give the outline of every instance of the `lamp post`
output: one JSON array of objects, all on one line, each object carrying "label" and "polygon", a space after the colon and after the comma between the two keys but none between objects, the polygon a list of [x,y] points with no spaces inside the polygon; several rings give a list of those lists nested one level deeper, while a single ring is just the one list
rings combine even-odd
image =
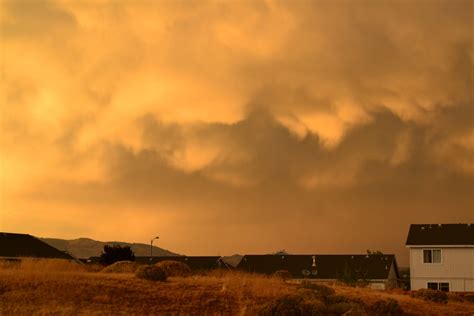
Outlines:
[{"label": "lamp post", "polygon": [[152,261],[153,253],[153,242],[155,239],[159,239],[159,236],[154,237],[152,240],[151,238],[150,247],[150,261]]}]

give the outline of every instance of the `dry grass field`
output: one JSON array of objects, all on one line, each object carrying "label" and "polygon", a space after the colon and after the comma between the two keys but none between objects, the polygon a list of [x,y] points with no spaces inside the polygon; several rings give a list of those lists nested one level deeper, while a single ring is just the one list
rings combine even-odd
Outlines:
[{"label": "dry grass field", "polygon": [[[285,295],[298,293],[297,284],[285,282],[280,279],[235,272],[217,273],[180,278],[170,278],[165,282],[155,282],[138,279],[132,273],[102,273],[92,268],[87,268],[65,262],[46,260],[26,260],[20,265],[0,263],[0,315],[44,315],[48,314],[65,315],[144,315],[148,314],[171,315],[257,315],[262,306]],[[378,291],[332,284],[331,286],[337,294],[361,300],[369,306],[378,300],[391,298],[397,300],[407,315],[474,315],[474,303],[450,301],[446,304],[428,302],[412,298],[402,291]]]}]

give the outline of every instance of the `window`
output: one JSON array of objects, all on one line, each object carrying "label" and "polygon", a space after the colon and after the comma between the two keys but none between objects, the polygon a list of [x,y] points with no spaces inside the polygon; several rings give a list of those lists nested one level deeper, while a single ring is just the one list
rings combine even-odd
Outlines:
[{"label": "window", "polygon": [[449,283],[447,282],[428,282],[427,284],[427,288],[429,289],[442,291],[449,292]]},{"label": "window", "polygon": [[441,282],[443,283],[439,283],[439,290],[442,291],[449,292],[449,283],[445,282]]},{"label": "window", "polygon": [[438,290],[438,283],[436,282],[428,282],[427,287],[429,289],[434,290]]},{"label": "window", "polygon": [[424,249],[423,252],[423,263],[441,263],[441,250],[439,249]]}]

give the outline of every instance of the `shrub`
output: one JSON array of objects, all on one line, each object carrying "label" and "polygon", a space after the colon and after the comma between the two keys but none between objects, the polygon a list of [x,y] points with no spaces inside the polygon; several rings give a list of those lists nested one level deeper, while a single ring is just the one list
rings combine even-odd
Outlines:
[{"label": "shrub", "polygon": [[438,291],[429,289],[421,289],[414,291],[409,295],[412,297],[422,299],[426,301],[430,301],[440,303],[447,303],[448,299],[447,293],[442,291]]},{"label": "shrub", "polygon": [[383,299],[378,300],[372,305],[370,306],[369,310],[369,314],[372,315],[385,315],[389,316],[404,315],[404,311],[396,300],[390,298],[387,300],[381,300]]},{"label": "shrub", "polygon": [[307,281],[303,281],[299,286],[299,288],[308,289],[315,291],[323,297],[327,297],[331,295],[334,295],[335,291],[330,287],[323,284],[319,284],[312,282]]},{"label": "shrub", "polygon": [[344,296],[336,296],[330,295],[326,298],[322,297],[321,294],[313,290],[305,288],[299,288],[297,294],[288,294],[272,301],[263,306],[259,313],[261,315],[344,315],[365,315],[365,304],[360,302],[356,299],[353,300]]},{"label": "shrub", "polygon": [[322,313],[326,311],[324,303],[317,301],[305,301],[301,296],[292,294],[288,294],[268,303],[259,311],[259,315],[265,316],[268,315],[314,315],[318,313]]},{"label": "shrub", "polygon": [[9,291],[10,291],[10,289],[7,285],[2,283],[2,281],[0,281],[0,296]]},{"label": "shrub", "polygon": [[121,261],[135,261],[135,256],[133,252],[129,246],[112,245],[105,245],[102,253],[100,258],[100,262],[105,265],[109,265],[116,262]]},{"label": "shrub", "polygon": [[136,263],[131,261],[118,261],[104,268],[101,272],[110,273],[133,273],[137,270],[137,266],[138,267]]},{"label": "shrub", "polygon": [[157,266],[151,265],[143,265],[137,269],[135,273],[138,278],[153,281],[159,281],[163,282],[166,281],[167,277],[166,271],[162,268]]},{"label": "shrub", "polygon": [[463,300],[474,303],[474,294],[465,294],[463,298],[465,299]]},{"label": "shrub", "polygon": [[348,311],[350,310],[352,314],[356,315],[365,313],[366,305],[362,299],[358,298],[352,298],[347,296],[341,295],[331,295],[325,298],[325,303],[329,306],[333,313],[340,311],[347,307]]},{"label": "shrub", "polygon": [[461,293],[451,292],[447,292],[448,301],[456,301],[463,302],[465,298],[465,296]]},{"label": "shrub", "polygon": [[191,271],[190,267],[186,264],[182,262],[169,260],[165,260],[156,264],[156,266],[160,267],[164,269],[168,277],[174,277],[176,276],[181,277],[185,277],[191,275]]},{"label": "shrub", "polygon": [[330,295],[332,296],[328,296],[326,299],[327,304],[332,304],[345,303],[349,303],[353,301],[353,299],[343,295]]},{"label": "shrub", "polygon": [[290,272],[286,270],[279,270],[274,273],[274,276],[283,280],[284,281],[291,279],[292,279],[292,276]]},{"label": "shrub", "polygon": [[367,277],[368,271],[365,269],[355,267],[351,266],[347,263],[345,263],[344,268],[338,272],[338,280],[346,285],[354,287],[366,287],[369,283]]},{"label": "shrub", "polygon": [[352,309],[353,305],[353,304],[346,302],[339,302],[341,303],[337,303],[329,305],[328,305],[327,309],[327,313],[332,315],[336,314],[337,315],[342,315]]},{"label": "shrub", "polygon": [[301,296],[305,301],[313,301],[315,300],[324,301],[324,297],[323,297],[318,293],[312,290],[303,288],[299,288],[297,291],[297,295]]}]

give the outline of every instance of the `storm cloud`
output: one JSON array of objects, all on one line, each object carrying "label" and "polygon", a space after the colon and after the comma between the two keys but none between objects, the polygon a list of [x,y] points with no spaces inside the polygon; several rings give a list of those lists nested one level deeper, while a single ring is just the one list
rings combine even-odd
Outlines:
[{"label": "storm cloud", "polygon": [[291,252],[362,252],[368,248],[394,252],[406,261],[403,243],[410,222],[472,222],[474,218],[474,138],[472,1],[440,1],[382,2],[368,1],[340,1],[140,2],[3,1],[0,19],[2,51],[0,150],[2,164],[0,229],[10,231],[22,231],[43,236],[72,238],[85,235],[99,239],[142,241],[159,232],[165,248],[188,254],[220,254],[268,252],[284,248]]}]

